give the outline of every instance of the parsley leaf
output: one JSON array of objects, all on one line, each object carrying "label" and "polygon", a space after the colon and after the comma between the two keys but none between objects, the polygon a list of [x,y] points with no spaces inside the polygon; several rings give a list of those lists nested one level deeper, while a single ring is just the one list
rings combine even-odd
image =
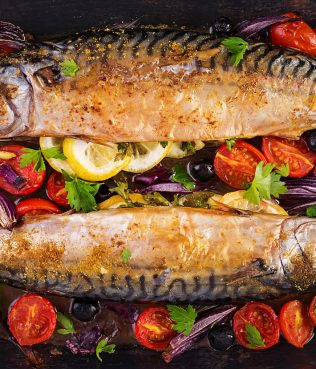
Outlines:
[{"label": "parsley leaf", "polygon": [[62,170],[62,173],[65,179],[65,187],[68,193],[67,196],[68,201],[71,208],[75,208],[76,211],[81,211],[88,212],[96,210],[97,206],[96,201],[94,197],[97,193],[102,183],[87,182],[76,177],[70,176],[66,171]]},{"label": "parsley leaf", "polygon": [[239,37],[229,37],[227,38],[220,43],[226,47],[227,47],[229,53],[232,54],[231,59],[232,62],[234,66],[238,66],[238,65],[243,58],[245,53],[248,48],[249,44],[246,41]]},{"label": "parsley leaf", "polygon": [[61,147],[55,146],[54,146],[47,149],[43,149],[42,152],[44,156],[48,159],[52,158],[57,159],[59,159],[66,160],[67,158],[64,154]]},{"label": "parsley leaf", "polygon": [[164,148],[168,145],[168,141],[162,141],[161,140],[160,145]]},{"label": "parsley leaf", "polygon": [[173,175],[172,173],[171,179],[173,182],[177,182],[182,184],[186,190],[193,190],[195,187],[195,183],[187,173],[185,169],[181,168],[182,167],[178,164],[172,168]]},{"label": "parsley leaf", "polygon": [[122,251],[121,255],[122,257],[122,259],[124,264],[127,264],[129,260],[132,255],[130,250],[126,248]]},{"label": "parsley leaf", "polygon": [[182,142],[181,144],[181,148],[182,150],[188,152],[186,153],[192,155],[195,154],[196,150],[195,149],[195,142],[193,141],[190,141],[186,142]]},{"label": "parsley leaf", "polygon": [[116,187],[111,188],[108,190],[112,193],[114,192],[116,193],[122,197],[128,202],[130,202],[129,195],[130,191],[128,188],[128,183],[126,182],[119,181],[115,181]]},{"label": "parsley leaf", "polygon": [[234,139],[227,139],[226,141],[225,139],[227,146],[228,150],[231,151],[234,146],[236,142],[236,140]]},{"label": "parsley leaf", "polygon": [[316,217],[316,205],[313,205],[306,208],[306,215],[309,217]]},{"label": "parsley leaf", "polygon": [[81,69],[73,59],[69,59],[71,60],[64,60],[64,61],[59,63],[62,68],[61,71],[62,74],[69,77],[75,77],[76,73]]},{"label": "parsley leaf", "polygon": [[170,314],[170,319],[176,324],[171,328],[174,330],[187,336],[189,335],[195,322],[197,316],[197,312],[196,311],[192,306],[193,305],[188,305],[187,309],[173,305],[167,305],[167,308]]},{"label": "parsley leaf", "polygon": [[101,362],[103,361],[100,355],[103,352],[110,354],[112,354],[115,352],[116,346],[115,344],[108,344],[108,339],[106,338],[102,338],[98,343],[95,350],[97,358]]},{"label": "parsley leaf", "polygon": [[25,153],[20,156],[20,168],[24,168],[26,166],[30,164],[34,164],[34,170],[39,173],[43,172],[46,168],[46,167],[42,154],[41,150],[37,150],[29,148],[22,148]]},{"label": "parsley leaf", "polygon": [[284,194],[287,190],[284,182],[280,181],[281,175],[273,171],[275,164],[273,163],[269,163],[264,166],[264,162],[262,161],[256,166],[255,176],[249,187],[244,194],[244,198],[245,198],[252,203],[259,205],[260,203],[260,199],[270,199],[272,195],[277,198],[278,198],[280,194]]},{"label": "parsley leaf", "polygon": [[144,199],[152,204],[159,206],[160,205],[169,206],[170,204],[168,200],[162,195],[158,192],[153,192],[155,193],[149,193],[144,195]]},{"label": "parsley leaf", "polygon": [[283,164],[276,168],[276,172],[282,176],[283,177],[288,177],[290,172],[289,164],[287,163],[285,164]]},{"label": "parsley leaf", "polygon": [[265,342],[261,335],[259,331],[256,327],[252,325],[248,322],[245,322],[246,334],[246,339],[249,343],[247,346],[250,348],[257,348],[265,346]]},{"label": "parsley leaf", "polygon": [[72,320],[67,316],[59,312],[57,312],[56,316],[57,320],[63,328],[57,330],[58,333],[63,335],[72,334],[76,332],[74,328]]}]

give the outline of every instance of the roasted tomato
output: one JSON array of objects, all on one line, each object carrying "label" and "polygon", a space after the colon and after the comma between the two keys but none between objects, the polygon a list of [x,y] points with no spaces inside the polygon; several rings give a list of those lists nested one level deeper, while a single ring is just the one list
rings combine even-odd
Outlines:
[{"label": "roasted tomato", "polygon": [[282,138],[272,137],[263,137],[262,142],[262,149],[265,156],[268,162],[275,163],[279,166],[288,162],[290,170],[289,177],[302,177],[309,173],[313,168],[315,164],[316,160],[316,155],[309,148],[304,137],[299,140],[290,140]]},{"label": "roasted tomato", "polygon": [[37,215],[52,214],[52,213],[56,214],[61,213],[61,211],[55,204],[48,200],[39,198],[30,198],[21,201],[16,205],[16,209],[18,217],[22,217],[26,215]]},{"label": "roasted tomato", "polygon": [[164,307],[150,307],[143,311],[139,316],[136,322],[135,329],[135,336],[138,341],[144,346],[151,349],[156,350],[164,350],[168,345],[173,337],[177,334],[172,328],[174,324],[170,318],[168,310]]},{"label": "roasted tomato", "polygon": [[[297,49],[310,54],[316,56],[316,32],[305,22],[301,20],[297,21],[276,24],[270,27],[269,34],[270,39],[273,44],[288,47]],[[297,14],[293,13],[287,13],[283,15],[293,18],[298,18]]]},{"label": "roasted tomato", "polygon": [[313,325],[308,314],[308,310],[304,303],[298,300],[290,301],[283,305],[279,315],[279,319],[281,331],[286,340],[291,344],[301,349],[305,344],[309,342],[313,335]]},{"label": "roasted tomato", "polygon": [[225,142],[219,147],[214,160],[214,167],[216,175],[227,184],[237,189],[243,189],[243,185],[252,181],[254,177],[256,166],[261,161],[267,162],[265,158],[261,152],[253,146],[244,141],[238,140],[230,151]]},{"label": "roasted tomato", "polygon": [[315,326],[316,326],[316,297],[315,295],[311,302],[309,308],[309,315],[311,319]]},{"label": "roasted tomato", "polygon": [[257,350],[265,349],[274,345],[279,341],[280,332],[278,318],[275,312],[270,306],[260,302],[250,302],[235,313],[233,320],[233,329],[237,340],[245,347]]},{"label": "roasted tomato", "polygon": [[48,340],[53,333],[56,325],[56,313],[54,308],[50,301],[45,298],[35,294],[25,294],[13,303],[8,316],[8,323],[10,331],[17,341],[21,346],[32,345]]},{"label": "roasted tomato", "polygon": [[23,152],[24,146],[16,145],[9,145],[0,147],[0,151],[4,151],[12,153],[16,155],[14,158],[8,159],[0,159],[0,165],[4,163],[8,164],[13,170],[15,172],[26,180],[25,185],[20,189],[16,188],[11,184],[2,176],[0,178],[0,188],[14,195],[24,195],[29,194],[37,190],[42,184],[44,180],[46,172],[45,170],[38,174],[34,169],[32,164],[28,165],[24,168],[20,168],[20,156],[26,152]]},{"label": "roasted tomato", "polygon": [[65,188],[65,180],[62,174],[57,172],[53,172],[49,178],[47,184],[47,194],[50,199],[58,204],[62,206],[66,206],[69,205],[67,198],[67,191]]}]

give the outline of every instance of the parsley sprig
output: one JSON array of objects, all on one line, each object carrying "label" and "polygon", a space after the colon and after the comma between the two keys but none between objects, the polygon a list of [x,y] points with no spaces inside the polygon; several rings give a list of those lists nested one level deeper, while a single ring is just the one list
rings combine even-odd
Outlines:
[{"label": "parsley sprig", "polygon": [[75,77],[76,74],[80,69],[79,65],[72,59],[68,60],[64,60],[64,61],[59,63],[62,68],[61,71],[62,74],[69,77]]},{"label": "parsley sprig", "polygon": [[173,182],[177,182],[182,184],[185,189],[189,190],[193,190],[195,187],[195,183],[192,178],[188,175],[187,171],[184,169],[178,164],[172,168],[173,175],[172,173],[171,179]]},{"label": "parsley sprig", "polygon": [[236,140],[234,139],[226,139],[226,144],[229,151],[231,151],[234,146],[236,142]]},{"label": "parsley sprig", "polygon": [[104,352],[105,353],[112,354],[115,352],[116,346],[115,344],[108,344],[108,339],[106,338],[102,338],[98,343],[96,347],[96,355],[99,361],[101,362],[103,361],[100,355],[100,354]]},{"label": "parsley sprig", "polygon": [[265,346],[265,342],[261,335],[261,334],[257,328],[253,325],[248,322],[245,322],[246,334],[246,340],[248,341],[248,345],[246,345],[250,348],[258,348],[263,347]]},{"label": "parsley sprig", "polygon": [[306,215],[309,217],[316,217],[316,205],[313,205],[306,208]]},{"label": "parsley sprig", "polygon": [[231,60],[234,66],[238,66],[238,65],[243,58],[245,53],[247,50],[249,46],[248,42],[239,37],[229,37],[224,40],[220,43],[223,45],[228,49],[228,51],[231,55]]},{"label": "parsley sprig", "polygon": [[122,252],[121,254],[122,260],[124,264],[127,264],[131,256],[132,256],[131,251],[127,248],[125,248]]},{"label": "parsley sprig", "polygon": [[59,323],[63,328],[57,330],[57,333],[64,335],[72,334],[76,332],[72,321],[69,317],[59,312],[57,312],[56,316],[57,320]]},{"label": "parsley sprig", "polygon": [[183,333],[187,337],[190,333],[196,320],[197,314],[196,310],[194,309],[192,305],[188,305],[187,309],[178,306],[172,305],[167,305],[167,308],[170,314],[170,319],[176,324],[171,328],[174,330],[178,332],[179,333]]},{"label": "parsley sprig", "polygon": [[255,176],[249,187],[246,191],[244,195],[245,198],[252,203],[259,205],[261,199],[265,199],[270,200],[272,195],[277,198],[278,198],[280,194],[284,194],[287,190],[284,182],[280,180],[281,176],[277,171],[273,171],[276,165],[275,163],[269,163],[265,165],[262,160],[256,167]]}]

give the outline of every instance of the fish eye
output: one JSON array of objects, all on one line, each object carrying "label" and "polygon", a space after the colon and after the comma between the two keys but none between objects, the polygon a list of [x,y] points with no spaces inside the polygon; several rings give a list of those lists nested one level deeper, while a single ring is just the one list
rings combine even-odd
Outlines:
[{"label": "fish eye", "polygon": [[34,74],[39,83],[42,87],[51,87],[61,82],[62,78],[62,76],[59,69],[55,66],[50,66],[37,70]]}]

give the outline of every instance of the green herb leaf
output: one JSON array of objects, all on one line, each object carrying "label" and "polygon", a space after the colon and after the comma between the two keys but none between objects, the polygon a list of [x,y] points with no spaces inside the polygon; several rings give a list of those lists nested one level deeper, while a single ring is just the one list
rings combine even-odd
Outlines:
[{"label": "green herb leaf", "polygon": [[69,59],[71,60],[64,60],[64,61],[59,63],[62,68],[61,71],[62,74],[69,77],[75,77],[76,73],[81,69],[73,59]]},{"label": "green herb leaf", "polygon": [[62,173],[65,179],[65,187],[68,193],[67,197],[70,207],[75,209],[77,211],[81,210],[85,212],[89,212],[97,209],[96,201],[94,197],[97,193],[102,183],[97,183],[89,182],[76,178],[78,177],[73,177],[63,170]]},{"label": "green herb leaf", "polygon": [[276,168],[276,172],[282,176],[283,177],[288,177],[290,172],[289,164],[287,163],[285,164],[283,164]]},{"label": "green herb leaf", "polygon": [[160,145],[164,148],[168,145],[168,141],[162,141],[161,140]]},{"label": "green herb leaf", "polygon": [[128,183],[126,182],[119,181],[115,181],[116,185],[116,187],[111,188],[108,190],[112,193],[116,193],[121,196],[128,202],[130,202],[129,195],[130,191],[128,188]]},{"label": "green herb leaf", "polygon": [[22,148],[25,153],[20,156],[20,168],[24,168],[26,166],[30,164],[34,164],[34,170],[39,173],[43,172],[46,168],[44,160],[42,154],[41,150],[37,150],[29,148]]},{"label": "green herb leaf", "polygon": [[249,343],[247,346],[250,348],[257,348],[265,346],[265,342],[261,335],[259,331],[256,327],[252,325],[248,322],[245,322],[246,334],[246,339]]},{"label": "green herb leaf", "polygon": [[187,336],[189,335],[195,322],[197,315],[197,313],[195,309],[190,305],[188,305],[187,309],[185,309],[181,307],[173,305],[167,305],[167,308],[170,314],[170,318],[175,324],[172,329]]},{"label": "green herb leaf", "polygon": [[226,47],[227,47],[229,53],[232,54],[231,59],[232,62],[234,66],[238,66],[238,65],[243,58],[245,53],[249,46],[248,42],[239,37],[229,37],[227,38],[220,43]]},{"label": "green herb leaf", "polygon": [[42,150],[42,152],[45,157],[45,158],[50,159],[50,158],[66,160],[67,158],[64,154],[61,147],[55,146],[54,146],[47,149]]},{"label": "green herb leaf", "polygon": [[306,215],[309,217],[316,217],[316,205],[313,205],[306,208]]},{"label": "green herb leaf", "polygon": [[108,344],[108,340],[109,339],[105,338],[99,341],[96,347],[96,355],[99,361],[101,362],[103,361],[100,355],[100,354],[104,352],[105,353],[112,354],[115,352],[116,346],[115,344]]},{"label": "green herb leaf", "polygon": [[181,149],[191,155],[195,154],[196,150],[195,149],[195,142],[193,141],[190,141],[186,142],[182,142],[181,145]]},{"label": "green herb leaf", "polygon": [[284,194],[287,190],[284,182],[280,181],[281,175],[273,171],[275,164],[273,163],[269,163],[264,166],[264,162],[262,161],[256,166],[255,176],[249,187],[246,191],[244,195],[245,198],[252,203],[259,205],[260,203],[260,199],[270,199],[272,195],[277,198],[278,198],[280,194]]},{"label": "green herb leaf", "polygon": [[126,248],[122,251],[121,255],[122,257],[122,259],[124,264],[127,264],[129,260],[132,255],[130,250]]},{"label": "green herb leaf", "polygon": [[236,142],[236,140],[234,139],[227,139],[226,142],[228,150],[231,151],[234,146]]},{"label": "green herb leaf", "polygon": [[174,194],[173,199],[172,205],[175,206],[182,206],[180,203],[180,198],[179,194]]},{"label": "green herb leaf", "polygon": [[177,164],[177,165],[172,168],[173,174],[172,173],[171,179],[173,182],[177,182],[182,184],[186,190],[193,190],[195,187],[195,183],[192,178],[188,175],[185,169],[181,168],[181,166]]},{"label": "green herb leaf", "polygon": [[59,312],[57,312],[56,316],[57,320],[63,328],[57,330],[58,333],[64,335],[71,334],[75,333],[75,331],[72,320],[67,316]]},{"label": "green herb leaf", "polygon": [[159,206],[159,205],[168,206],[170,205],[169,201],[162,195],[160,193],[156,192],[153,193],[145,194],[144,197],[145,200],[149,202],[150,202],[151,206],[153,204]]}]

